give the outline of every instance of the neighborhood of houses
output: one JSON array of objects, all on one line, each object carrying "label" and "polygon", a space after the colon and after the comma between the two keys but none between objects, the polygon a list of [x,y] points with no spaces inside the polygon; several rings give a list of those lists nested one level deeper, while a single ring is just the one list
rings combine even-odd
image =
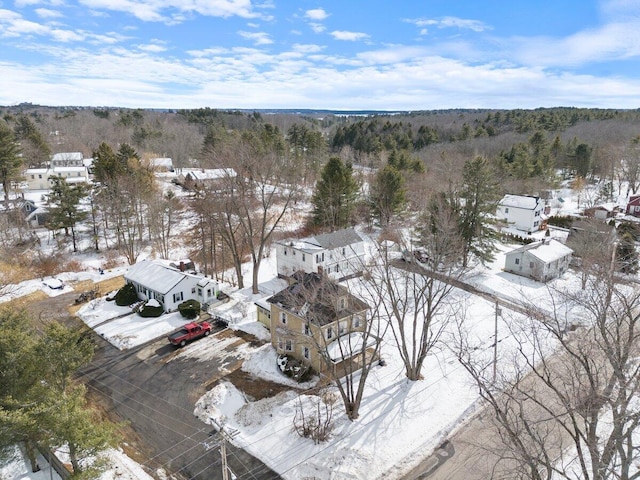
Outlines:
[{"label": "neighborhood of houses", "polygon": [[[292,358],[322,375],[329,370],[334,375],[378,358],[377,337],[364,334],[371,316],[371,306],[350,291],[345,283],[364,274],[367,263],[367,241],[355,228],[346,229],[300,238],[285,238],[274,241],[275,271],[280,282],[276,290],[253,300],[255,318],[264,330],[274,353]],[[549,224],[548,220],[564,200],[547,193],[543,196],[507,194],[497,204],[495,216],[497,229],[524,244],[504,252],[503,272],[527,278],[542,284],[564,275],[571,265],[573,250],[564,244],[572,231]],[[195,299],[210,316],[226,320],[225,307],[229,299],[215,279],[197,272],[196,266],[188,258],[173,262],[162,260],[142,260],[128,267],[123,276],[125,283],[132,286],[141,302],[151,302],[162,307],[164,313],[176,312],[182,303]],[[51,177],[61,177],[70,183],[91,181],[91,161],[78,152],[54,154],[47,168],[28,169],[23,173],[24,181],[17,187],[21,198],[3,204],[2,214],[20,214],[34,227],[46,225],[47,204],[44,196],[51,185]],[[188,190],[208,183],[213,186],[222,177],[235,174],[227,170],[174,169],[170,158],[157,158],[149,162],[160,177],[169,177],[171,182]],[[584,208],[581,215],[602,223],[617,220],[640,221],[640,195],[631,195],[626,205],[604,203]]]}]

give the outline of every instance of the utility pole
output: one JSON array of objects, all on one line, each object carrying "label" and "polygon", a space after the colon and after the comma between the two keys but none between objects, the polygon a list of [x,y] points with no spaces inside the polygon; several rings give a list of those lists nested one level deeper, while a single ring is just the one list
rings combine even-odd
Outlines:
[{"label": "utility pole", "polygon": [[222,476],[223,480],[234,480],[237,478],[233,471],[229,468],[227,461],[227,456],[226,443],[238,433],[237,431],[230,434],[227,433],[224,425],[220,425],[220,429],[219,429],[222,440],[220,445],[220,449],[222,470]]},{"label": "utility pole", "polygon": [[499,307],[497,299],[495,302],[495,310],[494,333],[494,348],[493,371],[493,383],[495,383],[497,374],[497,366],[498,344],[498,317],[501,313],[501,309]]}]

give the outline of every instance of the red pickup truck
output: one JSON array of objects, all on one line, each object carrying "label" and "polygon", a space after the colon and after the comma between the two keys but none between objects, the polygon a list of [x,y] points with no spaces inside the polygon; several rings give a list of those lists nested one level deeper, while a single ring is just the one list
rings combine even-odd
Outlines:
[{"label": "red pickup truck", "polygon": [[194,340],[203,336],[208,336],[211,332],[212,327],[208,322],[204,321],[199,323],[193,322],[184,325],[181,330],[175,332],[168,336],[168,339],[171,344],[178,346],[185,346],[188,341]]}]

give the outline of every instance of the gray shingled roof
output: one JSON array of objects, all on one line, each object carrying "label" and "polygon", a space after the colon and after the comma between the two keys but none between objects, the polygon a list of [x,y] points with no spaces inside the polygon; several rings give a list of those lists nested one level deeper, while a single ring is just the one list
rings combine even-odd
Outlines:
[{"label": "gray shingled roof", "polygon": [[353,228],[349,228],[347,229],[339,230],[331,233],[318,235],[314,237],[315,241],[322,247],[328,249],[334,249],[350,245],[358,242],[362,242],[362,238],[357,234]]},{"label": "gray shingled roof", "polygon": [[[317,273],[305,273],[300,280],[269,298],[267,302],[275,304],[286,310],[290,311],[312,323],[319,325],[327,325],[353,314],[364,311],[369,308],[366,303],[353,295],[344,287]],[[337,310],[338,297],[348,297],[344,310]]]}]

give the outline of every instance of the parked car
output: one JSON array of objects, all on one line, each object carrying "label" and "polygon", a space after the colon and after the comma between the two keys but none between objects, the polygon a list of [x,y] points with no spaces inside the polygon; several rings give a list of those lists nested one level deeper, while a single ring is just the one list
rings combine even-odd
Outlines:
[{"label": "parked car", "polygon": [[204,321],[199,323],[193,322],[184,325],[180,330],[173,333],[168,336],[168,339],[171,344],[182,347],[186,345],[186,343],[204,336],[208,336],[211,332],[212,327],[208,322]]}]

